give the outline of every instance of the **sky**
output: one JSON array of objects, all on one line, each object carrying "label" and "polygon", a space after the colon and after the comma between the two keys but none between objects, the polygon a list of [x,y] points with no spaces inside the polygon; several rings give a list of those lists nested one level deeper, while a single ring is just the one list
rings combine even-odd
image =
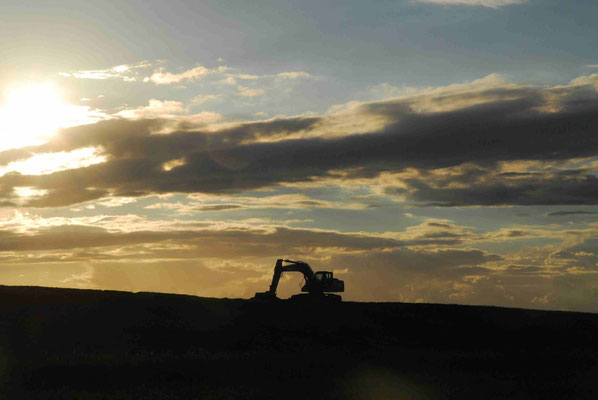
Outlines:
[{"label": "sky", "polygon": [[[594,43],[598,33],[598,3],[593,0],[489,0],[273,1],[79,1],[3,0],[0,9],[0,284],[166,292],[216,297],[248,298],[268,288],[276,258],[305,260],[316,270],[329,270],[345,282],[344,300],[452,303],[598,312],[598,51]],[[299,292],[303,277],[286,273],[278,288],[280,298]]]}]

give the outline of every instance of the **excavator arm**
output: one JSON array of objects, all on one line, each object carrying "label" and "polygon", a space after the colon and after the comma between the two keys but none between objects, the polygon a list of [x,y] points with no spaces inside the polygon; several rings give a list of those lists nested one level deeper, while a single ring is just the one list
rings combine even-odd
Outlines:
[{"label": "excavator arm", "polygon": [[[284,272],[301,272],[304,276],[306,282],[311,282],[315,277],[314,273],[310,266],[306,263],[299,261],[294,261],[282,259],[278,259],[275,266],[273,278],[268,292],[265,292],[275,297],[278,284],[283,273]],[[283,261],[289,264],[287,265],[283,265]]]}]

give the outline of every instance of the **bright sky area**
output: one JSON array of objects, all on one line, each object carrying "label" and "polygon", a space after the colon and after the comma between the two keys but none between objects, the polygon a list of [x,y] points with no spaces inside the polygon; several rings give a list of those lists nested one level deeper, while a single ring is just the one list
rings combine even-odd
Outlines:
[{"label": "bright sky area", "polygon": [[[347,300],[461,303],[598,312],[598,52],[594,43],[598,36],[597,1],[517,0],[272,1],[7,1],[0,5],[0,284],[51,286],[184,293],[205,296],[249,297],[267,288],[276,258],[302,259],[345,280]],[[281,298],[298,292],[302,277],[288,274],[279,287]]]}]

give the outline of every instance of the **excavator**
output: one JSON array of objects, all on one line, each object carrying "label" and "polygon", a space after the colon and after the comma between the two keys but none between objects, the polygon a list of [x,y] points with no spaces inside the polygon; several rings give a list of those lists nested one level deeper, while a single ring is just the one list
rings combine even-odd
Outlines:
[{"label": "excavator", "polygon": [[275,266],[272,282],[268,291],[256,293],[253,300],[277,300],[276,292],[280,278],[284,272],[300,272],[304,275],[305,283],[300,292],[306,292],[306,294],[299,294],[291,296],[290,300],[294,301],[317,302],[342,302],[341,296],[326,292],[344,292],[344,281],[338,279],[333,277],[333,272],[327,271],[319,271],[314,273],[311,267],[307,263],[300,261],[295,261],[284,259],[278,259]]}]

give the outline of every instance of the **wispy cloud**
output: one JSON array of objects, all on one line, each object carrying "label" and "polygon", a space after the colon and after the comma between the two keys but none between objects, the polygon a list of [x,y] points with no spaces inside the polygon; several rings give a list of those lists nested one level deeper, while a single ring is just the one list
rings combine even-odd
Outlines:
[{"label": "wispy cloud", "polygon": [[222,95],[212,94],[207,94],[205,95],[201,94],[196,96],[191,100],[192,105],[193,104],[202,104],[208,102],[218,101],[222,99]]},{"label": "wispy cloud", "polygon": [[598,75],[597,73],[593,73],[593,74],[581,76],[571,80],[570,85],[579,86],[593,86],[598,89]]},{"label": "wispy cloud", "polygon": [[545,215],[550,216],[558,217],[561,216],[588,215],[598,215],[598,212],[588,211],[579,210],[575,210],[573,211],[558,211],[550,212]]},{"label": "wispy cloud", "polygon": [[451,5],[474,6],[480,6],[492,8],[498,8],[506,6],[519,4],[523,4],[528,2],[528,0],[414,0],[415,2],[420,3],[425,3],[443,5]]},{"label": "wispy cloud", "polygon": [[261,88],[251,88],[240,85],[237,88],[238,92],[237,92],[239,96],[248,97],[252,97],[261,96],[265,94],[265,89]]},{"label": "wispy cloud", "polygon": [[188,110],[183,103],[179,101],[167,100],[150,99],[148,105],[136,108],[123,110],[115,115],[127,118],[147,118],[170,117],[188,112]]},{"label": "wispy cloud", "polygon": [[[220,121],[223,117],[220,113],[207,111],[203,111],[197,114],[189,114],[189,108],[181,102],[172,100],[166,100],[150,99],[148,105],[135,108],[125,109],[115,114],[116,116],[131,119],[139,119],[146,118],[151,119],[156,118],[169,119],[175,121],[184,121],[201,125]],[[206,101],[214,98],[209,97]]]},{"label": "wispy cloud", "polygon": [[[289,210],[296,209],[324,208],[337,209],[365,209],[367,206],[363,204],[347,202],[335,202],[323,200],[313,199],[306,195],[294,194],[287,194],[285,195],[273,195],[265,197],[219,196],[214,196],[214,199],[208,202],[203,198],[199,201],[190,201],[185,203],[177,202],[161,202],[152,204],[145,207],[147,209],[156,209],[171,210],[181,214],[187,214],[208,211],[223,211],[257,209],[285,209]],[[181,166],[186,163],[182,162],[175,166]],[[189,198],[193,199],[195,195],[190,195]],[[218,203],[213,201],[218,199]]]},{"label": "wispy cloud", "polygon": [[312,75],[306,72],[302,71],[293,71],[289,72],[282,72],[277,74],[276,76],[277,78],[288,79],[289,79],[309,78],[313,76]]},{"label": "wispy cloud", "polygon": [[79,79],[84,79],[103,80],[113,78],[118,78],[123,80],[126,82],[134,82],[139,80],[140,78],[136,71],[136,70],[149,68],[153,65],[145,60],[136,64],[124,64],[105,69],[88,70],[84,70],[72,72],[60,72],[59,75],[66,77],[71,77]]},{"label": "wispy cloud", "polygon": [[220,66],[216,68],[209,68],[202,66],[197,66],[197,67],[178,73],[165,72],[165,68],[160,68],[150,76],[143,79],[144,82],[152,82],[160,85],[164,85],[182,82],[183,81],[192,81],[205,76],[216,73],[223,73],[231,68],[224,66]]}]

